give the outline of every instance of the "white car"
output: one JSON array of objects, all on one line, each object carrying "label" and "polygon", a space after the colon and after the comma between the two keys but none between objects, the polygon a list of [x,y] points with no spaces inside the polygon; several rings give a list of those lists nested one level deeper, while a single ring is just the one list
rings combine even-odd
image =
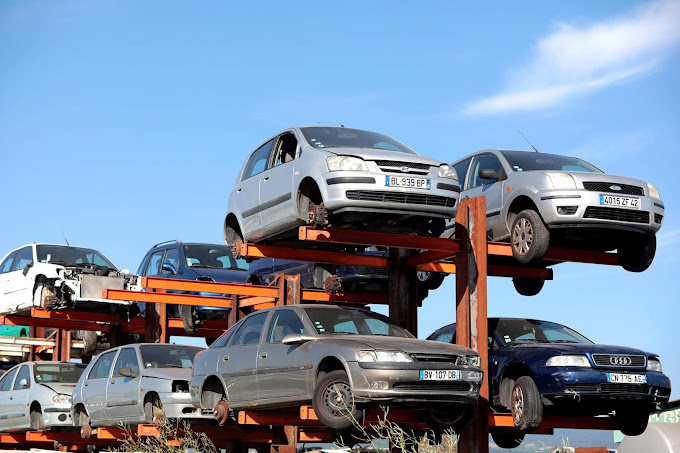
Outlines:
[{"label": "white car", "polygon": [[92,309],[101,309],[102,305],[115,313],[121,305],[128,306],[133,302],[102,299],[102,289],[127,289],[134,277],[127,270],[119,271],[114,264],[98,251],[91,249],[66,245],[38,244],[33,243],[9,252],[0,262],[0,314],[21,313],[29,312],[34,307],[49,309],[74,307]]}]

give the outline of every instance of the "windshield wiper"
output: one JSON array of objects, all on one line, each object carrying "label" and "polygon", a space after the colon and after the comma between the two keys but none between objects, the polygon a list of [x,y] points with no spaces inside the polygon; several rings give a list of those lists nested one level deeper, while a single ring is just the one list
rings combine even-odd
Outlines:
[{"label": "windshield wiper", "polygon": [[551,343],[579,343],[578,341],[570,340],[552,340]]},{"label": "windshield wiper", "polygon": [[201,264],[195,264],[190,266],[192,268],[215,268],[217,267]]},{"label": "windshield wiper", "polygon": [[162,366],[158,366],[158,368],[185,368],[181,365],[173,364],[163,364]]}]

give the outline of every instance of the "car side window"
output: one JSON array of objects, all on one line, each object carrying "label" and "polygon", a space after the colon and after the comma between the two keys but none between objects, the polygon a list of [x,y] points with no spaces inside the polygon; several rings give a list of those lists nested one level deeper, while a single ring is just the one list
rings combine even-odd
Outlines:
[{"label": "car side window", "polygon": [[245,170],[242,179],[243,180],[260,173],[264,171],[266,168],[275,139],[273,139],[263,145],[254,152],[249,159]]},{"label": "car side window", "polygon": [[150,258],[146,271],[144,274],[145,276],[158,275],[161,273],[161,263],[164,252],[164,249],[153,253]]},{"label": "car side window", "polygon": [[15,258],[18,253],[18,250],[13,252],[8,256],[5,259],[0,265],[0,273],[6,273],[10,271],[13,262]]},{"label": "car side window", "polygon": [[453,166],[455,170],[458,177],[459,183],[461,187],[465,187],[466,176],[472,157],[458,163]]},{"label": "car side window", "polygon": [[264,323],[269,313],[265,312],[253,315],[246,319],[243,324],[234,335],[231,345],[234,346],[243,345],[258,344]]},{"label": "car side window", "polygon": [[[30,388],[30,372],[29,365],[23,365],[19,370],[15,382],[13,389],[18,390],[26,389]],[[27,384],[21,387],[20,382],[25,379]]]},{"label": "car side window", "polygon": [[4,376],[2,380],[0,380],[0,391],[9,391],[12,387],[13,380],[15,375],[16,375],[18,368],[14,368]]},{"label": "car side window", "polygon": [[226,346],[226,345],[229,341],[233,335],[235,331],[234,329],[230,329],[224,333],[213,342],[210,346],[211,349],[220,348]]},{"label": "car side window", "polygon": [[272,158],[269,167],[273,167],[293,161],[296,156],[298,141],[292,133],[287,133],[280,136],[276,146],[275,150],[272,154]]},{"label": "car side window", "polygon": [[125,348],[121,350],[119,355],[114,368],[114,372],[113,376],[117,377],[121,376],[120,369],[124,367],[129,367],[133,373],[137,373],[139,370],[139,365],[136,352],[133,348]]},{"label": "car side window", "polygon": [[[180,259],[178,250],[175,248],[168,249],[165,257],[163,263],[167,263],[173,266],[174,269],[177,270]],[[162,269],[159,273],[168,274],[169,272]]]},{"label": "car side window", "polygon": [[304,333],[304,326],[297,313],[293,310],[279,310],[274,313],[267,336],[267,343],[281,343],[283,339],[286,335]]},{"label": "car side window", "polygon": [[455,333],[455,330],[448,330],[446,331],[441,333],[434,338],[435,341],[447,343],[452,343],[453,338]]},{"label": "car side window", "polygon": [[27,246],[19,250],[18,254],[11,268],[11,271],[15,271],[24,269],[27,264],[33,261],[33,254],[31,246]]},{"label": "car side window", "polygon": [[98,360],[88,375],[88,379],[108,378],[117,350],[114,350],[103,354]]},{"label": "car side window", "polygon": [[491,154],[483,154],[475,157],[472,163],[470,173],[468,177],[466,189],[470,189],[484,185],[493,184],[497,180],[483,178],[479,175],[479,171],[485,169],[490,169],[502,174],[502,167],[498,158]]}]

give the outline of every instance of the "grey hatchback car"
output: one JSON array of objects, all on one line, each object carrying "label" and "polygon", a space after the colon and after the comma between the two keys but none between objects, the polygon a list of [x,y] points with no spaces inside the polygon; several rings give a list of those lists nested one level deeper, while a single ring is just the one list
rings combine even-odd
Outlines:
[{"label": "grey hatchback car", "polygon": [[330,428],[345,429],[352,427],[352,418],[361,421],[364,408],[372,406],[404,406],[428,410],[430,426],[437,432],[450,428],[458,431],[467,425],[475,412],[479,390],[483,375],[477,353],[462,346],[417,339],[386,317],[366,310],[329,305],[314,304],[279,307],[255,312],[242,320],[196,357],[194,364],[194,374],[189,386],[193,404],[203,409],[213,409],[216,418],[222,423],[226,422],[229,409],[262,409],[291,407],[312,403],[318,419]]},{"label": "grey hatchback car", "polygon": [[510,240],[514,258],[523,263],[541,261],[550,245],[573,247],[607,251],[617,249],[621,266],[628,271],[641,272],[648,268],[654,258],[656,247],[655,233],[660,229],[664,215],[664,205],[655,186],[640,180],[607,174],[593,165],[579,158],[538,152],[489,149],[468,156],[452,164],[461,178],[462,197],[486,196],[487,233],[495,240]]},{"label": "grey hatchback car", "polygon": [[237,241],[259,242],[279,238],[304,223],[342,227],[348,226],[398,232],[418,232],[436,237],[444,230],[445,219],[455,216],[460,189],[455,172],[452,167],[438,160],[421,156],[395,139],[378,133],[342,127],[292,127],[269,139],[252,153],[245,163],[230,196],[224,227],[224,243],[231,246]]}]

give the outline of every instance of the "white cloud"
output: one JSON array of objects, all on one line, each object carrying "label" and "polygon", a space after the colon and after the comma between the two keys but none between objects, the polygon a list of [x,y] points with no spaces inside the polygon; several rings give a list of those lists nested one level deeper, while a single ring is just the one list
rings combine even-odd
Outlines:
[{"label": "white cloud", "polygon": [[680,44],[680,0],[659,0],[635,9],[625,16],[600,22],[581,28],[562,23],[556,24],[556,30],[540,40],[537,44],[530,62],[512,74],[505,90],[498,94],[472,102],[462,112],[469,115],[535,110],[556,105],[578,95],[586,94],[650,71],[661,62],[668,52]]},{"label": "white cloud", "polygon": [[680,243],[680,228],[677,228],[669,230],[661,230],[657,235],[657,247],[669,247]]}]

